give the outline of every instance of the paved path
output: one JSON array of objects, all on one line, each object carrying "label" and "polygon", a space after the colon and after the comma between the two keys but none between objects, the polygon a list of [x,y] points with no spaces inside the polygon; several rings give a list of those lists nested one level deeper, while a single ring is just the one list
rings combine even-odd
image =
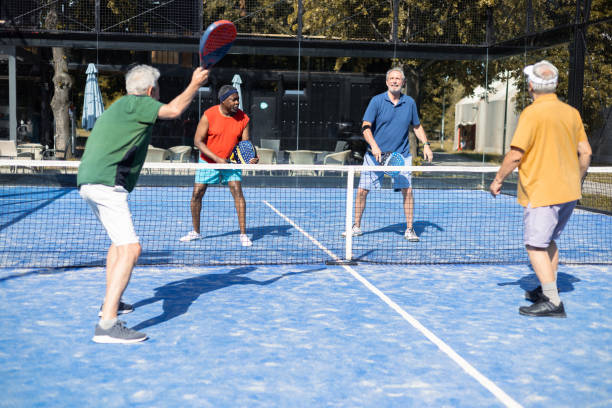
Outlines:
[{"label": "paved path", "polygon": [[497,164],[486,162],[483,163],[482,160],[474,160],[470,158],[460,154],[445,153],[439,152],[434,152],[433,165],[454,166],[498,166]]}]

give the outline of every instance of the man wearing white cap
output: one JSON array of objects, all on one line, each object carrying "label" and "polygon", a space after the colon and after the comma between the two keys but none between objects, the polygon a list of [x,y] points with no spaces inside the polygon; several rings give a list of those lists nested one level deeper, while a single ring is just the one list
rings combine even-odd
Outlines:
[{"label": "man wearing white cap", "polygon": [[497,174],[490,186],[490,191],[493,196],[500,194],[503,181],[518,165],[519,170],[518,201],[524,208],[524,241],[531,264],[542,286],[525,293],[526,299],[532,301],[532,305],[519,308],[519,314],[531,316],[566,317],[564,306],[559,296],[556,282],[559,252],[555,241],[560,235],[581,195],[581,182],[585,177],[591,158],[591,149],[578,111],[569,105],[559,101],[555,93],[558,80],[558,69],[549,62],[544,60],[524,68],[529,92],[534,101],[522,113],[511,143],[511,150],[507,153]]}]

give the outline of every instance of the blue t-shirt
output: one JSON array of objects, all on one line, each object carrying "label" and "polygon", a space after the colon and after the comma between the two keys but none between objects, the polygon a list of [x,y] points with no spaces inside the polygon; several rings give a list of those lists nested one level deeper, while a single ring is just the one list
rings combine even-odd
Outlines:
[{"label": "blue t-shirt", "polygon": [[372,132],[375,140],[382,152],[398,152],[405,156],[409,155],[410,151],[409,146],[409,134],[410,126],[418,126],[420,122],[415,101],[409,96],[401,94],[400,99],[396,105],[391,102],[386,91],[372,98],[363,116],[363,120],[372,123]]}]

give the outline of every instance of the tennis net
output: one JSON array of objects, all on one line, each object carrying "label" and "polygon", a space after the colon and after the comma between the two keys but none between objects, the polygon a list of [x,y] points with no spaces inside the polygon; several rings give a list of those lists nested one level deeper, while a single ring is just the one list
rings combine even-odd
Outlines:
[{"label": "tennis net", "polygon": [[[191,163],[146,163],[138,183],[129,200],[136,230],[143,248],[139,265],[183,265],[312,264],[343,261],[405,264],[430,263],[527,263],[522,234],[522,207],[516,203],[516,173],[509,177],[500,196],[493,198],[487,191],[497,167],[411,166],[413,172],[414,206],[413,227],[420,240],[415,243],[404,239],[406,220],[401,193],[393,189],[390,176],[384,178],[381,189],[369,192],[361,224],[362,236],[342,235],[353,224],[355,199],[360,173],[375,168],[355,166],[266,165],[220,165],[224,170],[243,169],[242,189],[246,204],[246,232],[253,244],[250,248],[241,246],[238,217],[231,189],[224,185],[210,185],[203,198],[201,216],[201,239],[181,243],[179,239],[193,229],[190,205],[196,168],[216,166]],[[0,267],[40,267],[103,266],[110,239],[76,189],[77,162],[0,160]],[[583,197],[558,242],[561,263],[612,264],[612,168],[591,168],[583,186]]]}]

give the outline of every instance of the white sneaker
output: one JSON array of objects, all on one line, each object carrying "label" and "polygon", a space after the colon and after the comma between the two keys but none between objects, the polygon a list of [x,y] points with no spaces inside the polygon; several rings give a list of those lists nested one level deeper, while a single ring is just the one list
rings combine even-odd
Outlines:
[{"label": "white sneaker", "polygon": [[404,236],[404,240],[405,239],[411,242],[417,242],[420,240],[419,238],[412,227],[408,227],[405,232]]},{"label": "white sneaker", "polygon": [[[363,233],[360,227],[353,225],[352,228],[352,236],[361,236]],[[341,236],[346,237],[346,232],[343,232]]]},{"label": "white sneaker", "polygon": [[190,231],[188,234],[180,238],[180,241],[183,242],[188,242],[194,240],[201,239],[201,235],[198,233],[194,231]]},{"label": "white sneaker", "polygon": [[245,234],[240,234],[240,239],[241,245],[245,247],[252,246],[252,243],[248,236]]}]

